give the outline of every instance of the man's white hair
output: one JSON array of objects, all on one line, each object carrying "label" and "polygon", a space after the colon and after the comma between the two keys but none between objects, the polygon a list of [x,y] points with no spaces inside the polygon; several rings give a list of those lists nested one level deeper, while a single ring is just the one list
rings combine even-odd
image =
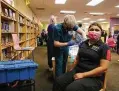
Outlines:
[{"label": "man's white hair", "polygon": [[52,15],[51,14],[50,20],[50,24],[55,24],[56,22],[56,16]]},{"label": "man's white hair", "polygon": [[73,27],[77,24],[76,19],[74,15],[67,15],[65,16],[64,17],[64,22],[66,26],[70,26]]}]

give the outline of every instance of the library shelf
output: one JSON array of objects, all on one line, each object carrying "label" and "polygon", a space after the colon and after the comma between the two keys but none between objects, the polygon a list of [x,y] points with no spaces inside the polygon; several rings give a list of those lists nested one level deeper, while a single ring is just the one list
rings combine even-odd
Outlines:
[{"label": "library shelf", "polygon": [[[20,47],[36,47],[37,37],[40,31],[39,29],[39,25],[35,21],[30,19],[25,15],[23,14],[18,10],[9,4],[5,1],[4,0],[0,0],[0,5],[1,9],[0,18],[1,26],[0,24],[1,29],[0,34],[1,38],[0,43],[1,43],[0,50],[0,60],[4,60],[9,59],[7,60],[14,58],[19,58],[19,56],[22,58],[26,58],[30,55],[28,53],[24,52],[19,52],[15,51],[14,46],[12,35],[13,34],[17,34],[19,39],[19,43]],[[9,55],[12,55],[12,57],[13,58],[8,58]],[[15,55],[12,54],[17,54]],[[14,52],[16,53],[13,53]]]}]

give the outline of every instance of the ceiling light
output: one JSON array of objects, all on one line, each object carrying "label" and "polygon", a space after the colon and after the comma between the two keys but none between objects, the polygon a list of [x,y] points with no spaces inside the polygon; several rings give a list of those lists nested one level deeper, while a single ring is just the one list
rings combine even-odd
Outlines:
[{"label": "ceiling light", "polygon": [[80,20],[76,21],[79,22],[83,22]]},{"label": "ceiling light", "polygon": [[95,21],[90,21],[90,23],[93,23],[97,21]]},{"label": "ceiling light", "polygon": [[84,20],[89,20],[91,18],[83,18],[85,19],[81,19]]},{"label": "ceiling light", "polygon": [[65,4],[66,2],[66,0],[55,0],[55,4]]},{"label": "ceiling light", "polygon": [[119,16],[119,14],[116,15]]},{"label": "ceiling light", "polygon": [[96,21],[103,21],[107,19],[105,19],[99,19]]},{"label": "ceiling light", "polygon": [[110,23],[108,22],[100,22],[103,23]]},{"label": "ceiling light", "polygon": [[88,25],[90,23],[83,23],[84,25]]},{"label": "ceiling light", "polygon": [[104,1],[105,0],[93,0],[91,1],[87,4],[85,5],[90,6],[95,6]]},{"label": "ceiling light", "polygon": [[60,13],[69,14],[73,14],[77,12],[75,11],[71,11],[61,10]]},{"label": "ceiling light", "polygon": [[98,13],[94,12],[90,12],[89,14],[94,15],[104,15],[104,13],[96,12]]},{"label": "ceiling light", "polygon": [[117,8],[119,8],[119,5],[116,5],[118,6],[114,6]]}]

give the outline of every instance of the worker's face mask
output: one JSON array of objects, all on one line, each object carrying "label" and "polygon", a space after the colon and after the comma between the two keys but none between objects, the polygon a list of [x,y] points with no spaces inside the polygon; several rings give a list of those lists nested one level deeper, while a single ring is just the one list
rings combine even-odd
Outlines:
[{"label": "worker's face mask", "polygon": [[99,32],[93,31],[89,31],[88,34],[89,39],[94,40],[92,41],[96,41],[100,39],[101,35],[101,33]]}]

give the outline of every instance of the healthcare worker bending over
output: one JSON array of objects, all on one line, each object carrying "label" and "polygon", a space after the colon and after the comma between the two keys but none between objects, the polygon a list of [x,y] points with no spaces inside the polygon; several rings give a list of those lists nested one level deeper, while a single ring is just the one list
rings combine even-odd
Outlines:
[{"label": "healthcare worker bending over", "polygon": [[62,75],[57,78],[56,79],[53,86],[53,91],[98,91],[102,88],[104,77],[104,72],[107,70],[110,59],[111,58],[110,53],[109,47],[101,41],[101,33],[102,29],[100,25],[97,23],[93,23],[89,26],[88,31],[88,39],[80,44],[79,46],[79,50],[76,58],[72,67],[71,71],[66,73]]},{"label": "healthcare worker bending over", "polygon": [[69,50],[68,46],[74,45],[75,43],[75,42],[71,40],[72,36],[72,33],[71,33],[73,30],[78,32],[84,37],[82,38],[86,38],[86,36],[85,32],[80,29],[76,24],[76,20],[74,16],[72,15],[66,15],[64,18],[64,22],[60,24],[57,24],[54,28],[54,43],[55,49],[54,47],[55,62],[56,63],[55,68],[55,73],[56,77],[57,77],[63,74],[64,72],[65,74],[67,60],[68,56],[68,52]]}]

